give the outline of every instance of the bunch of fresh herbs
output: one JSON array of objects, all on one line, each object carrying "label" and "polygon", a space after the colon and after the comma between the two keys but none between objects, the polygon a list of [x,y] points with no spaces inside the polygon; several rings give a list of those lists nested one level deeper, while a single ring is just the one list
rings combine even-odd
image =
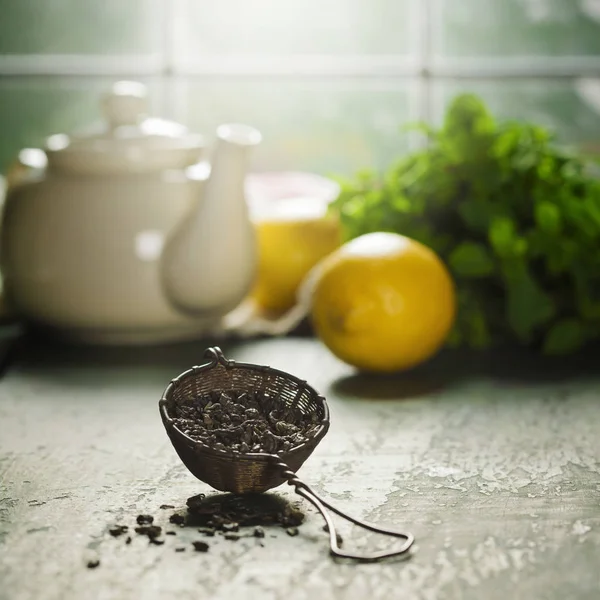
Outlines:
[{"label": "bunch of fresh herbs", "polygon": [[391,231],[406,235],[431,247],[446,262],[456,282],[459,311],[449,344],[477,348],[515,342],[540,349],[544,354],[568,354],[581,348],[586,342],[600,337],[600,180],[584,157],[557,145],[550,130],[527,122],[497,122],[479,97],[467,94],[455,98],[448,108],[443,125],[437,130],[420,123],[416,126],[429,137],[427,147],[403,157],[384,173],[360,172],[351,180],[341,180],[342,192],[331,208],[339,212],[347,239],[375,231]]}]

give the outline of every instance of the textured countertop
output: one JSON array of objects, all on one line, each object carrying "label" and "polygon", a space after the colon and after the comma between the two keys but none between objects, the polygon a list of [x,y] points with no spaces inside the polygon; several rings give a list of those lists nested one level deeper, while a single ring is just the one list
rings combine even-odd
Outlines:
[{"label": "textured countertop", "polygon": [[[108,534],[107,527],[118,522],[133,525],[137,514],[150,513],[163,525],[172,511],[158,509],[162,503],[182,508],[190,495],[213,492],[190,475],[172,449],[158,415],[157,402],[171,377],[201,361],[205,343],[150,350],[77,350],[41,344],[24,344],[0,382],[0,600],[256,598],[260,600],[357,598],[382,599],[598,599],[600,593],[600,376],[585,375],[594,361],[575,370],[533,366],[517,357],[502,359],[443,358],[410,375],[385,378],[356,376],[315,341],[304,337],[223,344],[229,358],[278,367],[307,380],[329,399],[332,425],[329,433],[298,474],[332,501],[357,516],[411,530],[417,537],[414,555],[407,561],[378,564],[335,563],[328,555],[322,519],[302,501],[308,517],[296,538],[281,529],[268,530],[263,548],[252,538],[230,541],[216,537],[207,553],[194,552],[188,545],[201,536],[192,528],[181,528],[160,547],[135,534],[131,545]],[[347,547],[377,539],[340,526]],[[273,492],[295,501],[292,489],[285,486]],[[88,570],[86,560],[99,558],[99,567]],[[175,553],[177,545],[188,546],[187,552]]]}]

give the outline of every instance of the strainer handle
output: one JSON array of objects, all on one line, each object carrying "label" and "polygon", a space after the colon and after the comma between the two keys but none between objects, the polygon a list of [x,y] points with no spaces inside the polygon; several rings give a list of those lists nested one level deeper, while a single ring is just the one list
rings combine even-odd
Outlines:
[{"label": "strainer handle", "polygon": [[214,346],[206,349],[204,353],[204,357],[211,359],[211,363],[215,366],[220,363],[224,366],[229,366],[234,362],[227,359],[224,355],[220,347]]},{"label": "strainer handle", "polygon": [[[409,551],[414,542],[414,536],[410,533],[405,533],[385,528],[369,523],[360,520],[345,513],[320,497],[305,483],[298,478],[288,465],[278,460],[276,466],[280,467],[283,475],[287,480],[288,484],[294,487],[296,492],[310,502],[322,515],[326,523],[329,534],[330,546],[330,554],[336,557],[356,560],[364,562],[376,562],[384,559],[406,555]],[[360,527],[381,534],[406,540],[402,545],[392,550],[385,550],[362,554],[342,550],[339,546],[334,522],[328,510]]]}]

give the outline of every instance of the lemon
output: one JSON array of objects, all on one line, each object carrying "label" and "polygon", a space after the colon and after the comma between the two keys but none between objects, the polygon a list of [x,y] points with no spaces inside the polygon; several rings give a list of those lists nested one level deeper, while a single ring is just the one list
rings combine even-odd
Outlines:
[{"label": "lemon", "polygon": [[430,249],[418,242],[397,234],[379,232],[364,235],[345,244],[319,264],[311,275],[310,306],[310,317],[316,333],[333,354],[347,363],[365,371],[392,372],[411,368],[433,356],[443,344],[454,322],[456,309],[454,285],[449,272],[439,257]]},{"label": "lemon", "polygon": [[284,312],[295,305],[297,290],[309,271],[321,260],[341,245],[341,229],[337,217],[327,214],[327,206],[324,202],[307,198],[293,198],[277,202],[262,214],[257,214],[253,217],[257,234],[259,258],[257,277],[251,297],[259,307],[267,311]]}]

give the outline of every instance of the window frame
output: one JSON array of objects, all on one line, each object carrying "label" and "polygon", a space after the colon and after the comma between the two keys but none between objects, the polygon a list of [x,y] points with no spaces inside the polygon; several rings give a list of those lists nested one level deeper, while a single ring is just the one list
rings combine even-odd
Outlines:
[{"label": "window frame", "polygon": [[25,77],[29,76],[111,78],[139,78],[158,77],[165,83],[161,106],[163,114],[172,117],[177,100],[174,96],[176,87],[167,85],[174,78],[194,79],[211,78],[267,78],[272,79],[302,77],[336,79],[385,78],[391,81],[409,79],[416,84],[420,119],[431,121],[436,117],[432,100],[432,86],[437,81],[525,79],[578,79],[584,77],[600,77],[600,56],[519,57],[449,58],[435,56],[433,40],[434,28],[433,12],[439,0],[410,0],[410,9],[415,25],[416,49],[410,57],[399,55],[359,55],[349,56],[319,55],[284,57],[183,57],[176,55],[174,42],[177,20],[185,17],[186,0],[160,0],[159,8],[162,26],[160,47],[154,54],[134,55],[58,55],[54,54],[0,55],[0,77]]}]

